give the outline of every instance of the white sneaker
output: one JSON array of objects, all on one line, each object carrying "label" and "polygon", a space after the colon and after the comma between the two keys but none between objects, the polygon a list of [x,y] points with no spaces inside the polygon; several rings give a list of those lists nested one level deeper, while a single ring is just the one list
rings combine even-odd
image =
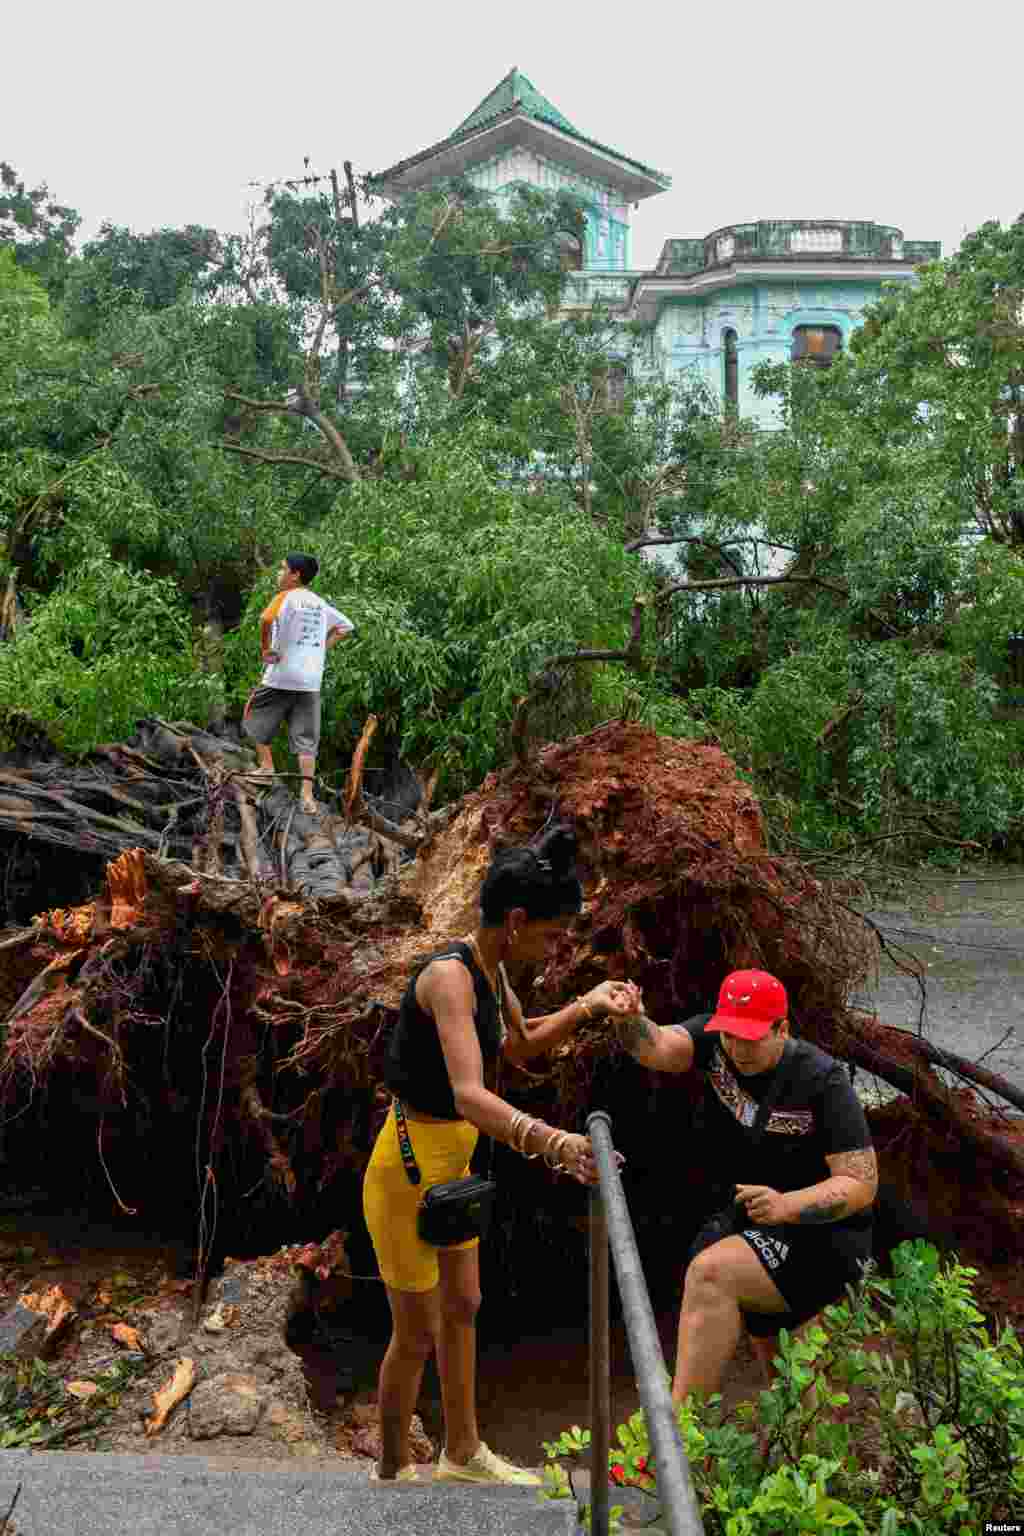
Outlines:
[{"label": "white sneaker", "polygon": [[468,1463],[462,1464],[450,1460],[443,1449],[434,1475],[435,1480],[447,1480],[483,1484],[506,1484],[535,1487],[542,1487],[542,1479],[531,1471],[516,1466],[496,1454],[481,1441],[478,1450]]},{"label": "white sneaker", "polygon": [[370,1481],[420,1482],[419,1472],[416,1464],[411,1463],[400,1468],[393,1479],[381,1478],[377,1464],[373,1463],[370,1470]]}]

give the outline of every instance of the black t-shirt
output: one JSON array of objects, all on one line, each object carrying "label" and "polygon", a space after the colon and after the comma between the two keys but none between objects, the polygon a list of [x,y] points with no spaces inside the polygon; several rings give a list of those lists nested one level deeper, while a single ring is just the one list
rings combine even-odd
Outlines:
[{"label": "black t-shirt", "polygon": [[450,1120],[459,1118],[436,1023],[419,1005],[415,993],[418,976],[434,959],[453,958],[461,960],[473,977],[475,1000],[475,1024],[485,1069],[496,1061],[502,1042],[502,1024],[497,1000],[469,945],[455,940],[446,949],[431,956],[420,965],[410,980],[401,1000],[399,1016],[390,1040],[385,1062],[385,1082],[390,1091],[412,1110]]},{"label": "black t-shirt", "polygon": [[[706,1073],[703,1114],[709,1172],[724,1185],[757,1184],[787,1192],[806,1188],[832,1176],[825,1157],[872,1147],[866,1116],[843,1066],[807,1041],[792,1041],[787,1063],[768,1072],[747,1076],[737,1073],[722,1046],[719,1032],[704,1032],[712,1014],[702,1014],[681,1023],[694,1040],[694,1067]],[[784,1086],[770,1114],[759,1144],[752,1144],[752,1129],[759,1105],[779,1069],[787,1075]],[[863,1229],[871,1225],[870,1209],[828,1225],[831,1232]]]}]

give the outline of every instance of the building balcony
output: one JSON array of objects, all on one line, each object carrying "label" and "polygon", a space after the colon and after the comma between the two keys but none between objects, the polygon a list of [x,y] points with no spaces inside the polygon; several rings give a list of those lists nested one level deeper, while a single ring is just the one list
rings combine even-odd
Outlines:
[{"label": "building balcony", "polygon": [[588,309],[598,304],[614,309],[624,309],[628,304],[635,281],[642,274],[634,271],[607,271],[591,268],[570,273],[560,307],[564,310]]},{"label": "building balcony", "polygon": [[655,272],[661,276],[690,276],[730,265],[737,261],[752,258],[804,263],[809,259],[843,262],[899,262],[911,267],[940,258],[940,242],[905,240],[901,230],[864,221],[823,220],[798,220],[794,221],[762,221],[723,227],[702,239],[670,239],[665,243]]}]

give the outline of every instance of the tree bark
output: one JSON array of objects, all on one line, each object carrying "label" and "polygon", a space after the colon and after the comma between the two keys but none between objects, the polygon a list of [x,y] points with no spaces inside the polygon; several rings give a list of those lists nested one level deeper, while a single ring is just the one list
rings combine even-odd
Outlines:
[{"label": "tree bark", "polygon": [[267,463],[289,463],[314,468],[350,483],[357,483],[361,478],[360,472],[340,431],[323,413],[312,398],[306,386],[302,385],[296,390],[296,402],[263,401],[244,396],[234,390],[225,390],[225,397],[259,412],[301,416],[316,426],[329,449],[333,463],[327,463],[302,455],[273,453],[240,445],[223,442],[218,445],[223,451],[235,452],[257,461]]},{"label": "tree bark", "polygon": [[200,632],[200,651],[203,674],[212,682],[206,725],[217,735],[225,728],[227,707],[224,679],[224,634],[223,619],[215,602],[209,595],[204,601],[205,613]]}]

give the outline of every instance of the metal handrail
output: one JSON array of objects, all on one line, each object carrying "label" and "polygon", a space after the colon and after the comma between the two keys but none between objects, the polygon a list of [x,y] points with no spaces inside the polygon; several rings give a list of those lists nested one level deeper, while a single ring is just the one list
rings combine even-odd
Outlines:
[{"label": "metal handrail", "polygon": [[658,1488],[671,1536],[703,1536],[703,1523],[694,1492],[669,1389],[667,1373],[632,1224],[613,1149],[610,1116],[597,1110],[586,1121],[598,1169],[599,1183],[591,1192],[590,1228],[591,1536],[609,1536],[608,1460],[610,1432],[608,1250],[611,1246],[634,1370],[656,1467]]}]

